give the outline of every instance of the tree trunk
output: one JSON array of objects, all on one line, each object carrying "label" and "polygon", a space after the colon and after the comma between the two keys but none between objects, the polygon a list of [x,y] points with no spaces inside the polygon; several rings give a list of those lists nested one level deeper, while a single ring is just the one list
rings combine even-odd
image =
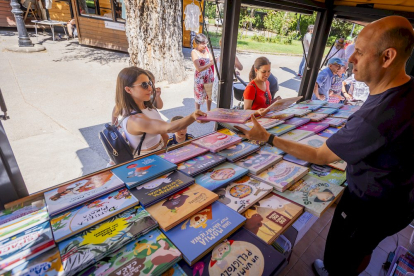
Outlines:
[{"label": "tree trunk", "polygon": [[172,0],[125,0],[126,14],[126,32],[129,43],[130,65],[140,67],[144,69],[149,70],[153,73],[157,81],[166,80],[171,83],[182,82],[185,78],[184,60],[182,50],[182,1]]}]

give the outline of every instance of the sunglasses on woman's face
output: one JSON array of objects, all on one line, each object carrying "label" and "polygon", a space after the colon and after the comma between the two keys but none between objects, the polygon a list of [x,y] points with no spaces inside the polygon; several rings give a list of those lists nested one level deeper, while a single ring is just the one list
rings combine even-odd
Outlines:
[{"label": "sunglasses on woman's face", "polygon": [[270,101],[269,96],[267,92],[265,92],[266,104],[266,105],[270,105]]},{"label": "sunglasses on woman's face", "polygon": [[139,84],[135,84],[130,87],[139,86],[140,86],[144,89],[148,89],[148,88],[153,86],[153,84],[150,80],[149,82],[143,82]]}]

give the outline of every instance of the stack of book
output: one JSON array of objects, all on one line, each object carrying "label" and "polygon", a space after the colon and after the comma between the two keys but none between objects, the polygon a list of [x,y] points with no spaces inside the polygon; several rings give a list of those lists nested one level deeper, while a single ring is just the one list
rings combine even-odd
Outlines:
[{"label": "stack of book", "polygon": [[177,164],[183,162],[192,158],[208,152],[208,149],[202,148],[192,144],[189,144],[182,147],[175,149],[159,155],[159,156],[172,163]]},{"label": "stack of book", "polygon": [[[261,117],[263,118],[257,118],[257,121],[263,128],[268,129],[274,127],[283,123],[285,122],[283,120],[267,118]],[[254,124],[252,121],[250,121],[245,124],[245,125],[249,127],[249,128],[253,128]]]},{"label": "stack of book", "polygon": [[214,153],[238,143],[243,139],[239,138],[241,137],[228,135],[221,133],[217,132],[191,142],[193,144],[203,148],[207,149]]},{"label": "stack of book", "polygon": [[297,142],[310,136],[314,135],[314,132],[312,131],[303,130],[299,129],[294,129],[280,136],[280,138],[288,140]]},{"label": "stack of book", "polygon": [[408,272],[414,273],[414,253],[401,246],[398,246],[395,252],[395,255],[390,267],[389,272],[388,270],[387,276],[406,276]]},{"label": "stack of book", "polygon": [[255,174],[255,175],[259,174],[268,168],[274,165],[278,162],[281,161],[282,157],[281,155],[276,154],[266,151],[262,148],[259,152],[255,153],[244,158],[237,162],[235,164],[239,166],[248,169],[250,174]]},{"label": "stack of book", "polygon": [[268,129],[268,132],[273,134],[277,136],[280,136],[296,128],[296,126],[294,125],[286,124],[282,124],[275,127]]},{"label": "stack of book", "polygon": [[306,118],[295,117],[285,121],[286,124],[295,125],[297,127],[299,127],[305,124],[309,123],[310,119]]},{"label": "stack of book", "polygon": [[274,112],[270,112],[265,115],[264,118],[276,119],[281,120],[287,120],[294,117],[294,114],[287,113],[283,113],[283,111],[272,111]]},{"label": "stack of book", "polygon": [[193,177],[207,170],[225,162],[226,158],[216,154],[212,153],[207,153],[209,154],[202,155],[189,160],[182,163],[178,164],[178,170],[188,175]]},{"label": "stack of book", "polygon": [[258,151],[261,147],[248,142],[241,142],[239,143],[231,146],[219,152],[218,154],[226,158],[227,158],[227,160],[231,162],[235,162],[241,159],[246,156]]},{"label": "stack of book", "polygon": [[321,121],[320,123],[324,124],[328,124],[332,127],[338,127],[346,123],[347,119],[341,118],[336,118],[330,117]]}]

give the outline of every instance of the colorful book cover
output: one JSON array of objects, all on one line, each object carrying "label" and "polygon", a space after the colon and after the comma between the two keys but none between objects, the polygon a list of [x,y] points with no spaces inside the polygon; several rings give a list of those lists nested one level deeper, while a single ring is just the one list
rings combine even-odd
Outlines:
[{"label": "colorful book cover", "polygon": [[328,165],[339,170],[344,171],[346,170],[347,164],[344,160],[338,160],[340,161],[336,161],[329,164]]},{"label": "colorful book cover", "polygon": [[194,184],[194,179],[178,171],[174,171],[160,177],[154,180],[148,182],[135,188],[131,189],[131,193],[137,198],[142,206],[146,208],[163,199],[171,195],[184,188]]},{"label": "colorful book cover", "polygon": [[328,103],[322,107],[325,108],[331,108],[338,109],[342,107],[343,105],[344,107],[344,104],[338,103]]},{"label": "colorful book cover", "polygon": [[311,110],[301,109],[297,109],[290,107],[292,108],[289,108],[282,111],[285,113],[294,114],[294,115],[299,117],[303,116],[312,112]]},{"label": "colorful book cover", "polygon": [[219,152],[218,155],[220,155],[227,158],[227,160],[231,162],[235,162],[244,157],[247,155],[249,155],[254,152],[258,151],[261,147],[248,142],[241,142],[239,143],[231,146]]},{"label": "colorful book cover", "polygon": [[312,121],[320,121],[324,119],[328,116],[328,114],[314,113],[309,113],[309,114],[305,116],[305,118],[309,118]]},{"label": "colorful book cover", "polygon": [[326,108],[324,107],[319,109],[315,111],[312,111],[317,114],[329,114],[327,115],[333,114],[339,111],[337,110],[339,109],[333,108]]},{"label": "colorful book cover", "polygon": [[122,180],[126,184],[128,188],[132,188],[147,182],[158,177],[176,169],[177,167],[176,165],[156,155],[152,155],[129,163],[120,167],[113,169],[112,168],[112,172]]},{"label": "colorful book cover", "polygon": [[187,275],[181,267],[177,264],[175,264],[175,265],[168,269],[168,270],[161,274],[161,276],[187,276]]},{"label": "colorful book cover", "polygon": [[212,110],[207,112],[206,111],[207,116],[201,116],[197,118],[197,120],[204,121],[211,121],[222,122],[237,123],[242,124],[247,121],[250,117],[250,116],[256,112],[255,110],[244,110],[232,109],[216,108]]},{"label": "colorful book cover", "polygon": [[177,164],[185,161],[197,156],[205,153],[209,151],[208,150],[204,148],[202,148],[192,144],[189,144],[182,147],[167,152],[159,155],[161,157],[172,163]]},{"label": "colorful book cover", "polygon": [[211,134],[202,138],[192,141],[192,144],[194,144],[203,148],[205,148],[211,151],[212,152],[216,152],[235,144],[239,143],[242,139],[238,136],[230,136],[225,134],[219,133],[215,133]]},{"label": "colorful book cover", "polygon": [[260,150],[259,152],[255,153],[244,158],[237,162],[235,164],[239,166],[248,169],[250,173],[254,174],[258,174],[262,172],[268,168],[272,166],[278,162],[282,159],[281,155],[274,154],[266,151]]},{"label": "colorful book cover", "polygon": [[256,236],[243,228],[241,228],[227,239],[216,245],[212,251],[191,267],[183,261],[178,263],[189,276],[211,276],[224,275],[228,276],[233,275],[248,275],[252,276],[267,275],[274,275],[277,270],[282,266],[285,261],[285,257],[270,245],[268,245]]},{"label": "colorful book cover", "polygon": [[35,198],[19,204],[7,209],[0,211],[0,240],[6,239],[18,233],[26,230],[32,227],[48,220],[49,217],[43,197],[39,198]]},{"label": "colorful book cover", "polygon": [[301,102],[298,104],[314,105],[321,105],[323,106],[327,104],[328,103],[327,101],[317,100],[306,100]]},{"label": "colorful book cover", "polygon": [[211,250],[214,246],[227,237],[240,227],[242,226],[246,219],[235,211],[219,202],[214,202],[214,203],[204,208],[176,227],[164,233],[178,248],[183,254],[183,259],[190,265],[192,265]]},{"label": "colorful book cover", "polygon": [[286,124],[282,124],[280,125],[269,129],[268,132],[273,134],[277,136],[281,136],[281,135],[290,131],[296,128],[296,126],[294,125]]},{"label": "colorful book cover", "polygon": [[295,97],[280,99],[274,102],[268,107],[267,108],[268,111],[276,111],[283,110],[294,104],[301,99],[302,99],[302,96],[298,96],[300,97]]},{"label": "colorful book cover", "polygon": [[286,120],[291,118],[294,117],[294,114],[283,113],[283,111],[272,111],[274,112],[270,112],[265,115],[264,118],[276,119],[281,120]]},{"label": "colorful book cover", "polygon": [[305,130],[298,129],[294,129],[294,130],[288,132],[280,136],[280,138],[287,140],[294,141],[296,142],[306,138],[310,136],[314,135],[314,132]]},{"label": "colorful book cover", "polygon": [[309,169],[305,167],[289,162],[285,161],[280,161],[275,165],[266,170],[260,174],[256,176],[252,175],[252,177],[265,182],[271,185],[276,189],[280,191],[283,191],[308,173]]},{"label": "colorful book cover", "polygon": [[322,107],[322,105],[308,105],[300,103],[298,104],[297,104],[293,106],[292,107],[292,108],[299,109],[312,110],[310,111],[316,110]]},{"label": "colorful book cover", "polygon": [[107,255],[117,250],[136,237],[146,233],[157,227],[157,223],[149,214],[146,210],[139,206],[134,207],[122,213],[71,237],[59,243],[58,244],[62,262],[66,275],[74,274],[97,262]]},{"label": "colorful book cover", "polygon": [[256,235],[268,244],[271,244],[280,235],[300,216],[303,211],[303,207],[285,199],[273,193],[270,193],[247,210],[244,215],[247,219],[244,228]]},{"label": "colorful book cover", "polygon": [[266,145],[261,148],[261,151],[264,151],[276,154],[281,155],[285,154],[285,152],[273,146],[267,145]]},{"label": "colorful book cover", "polygon": [[241,177],[242,178],[231,183],[225,187],[219,188],[216,192],[219,197],[219,201],[239,213],[243,213],[247,209],[259,200],[268,194],[273,190],[273,187],[265,183],[259,181],[248,176]]},{"label": "colorful book cover", "polygon": [[195,182],[208,190],[213,191],[241,177],[247,174],[248,170],[244,168],[238,166],[232,163],[226,162],[209,170],[195,177]]},{"label": "colorful book cover", "polygon": [[225,134],[231,136],[233,136],[237,134],[235,133],[230,130],[226,128],[222,128],[222,129],[216,131],[219,133]]},{"label": "colorful book cover", "polygon": [[183,189],[170,197],[147,208],[147,210],[157,221],[163,230],[167,231],[175,226],[211,204],[218,199],[218,195],[197,184],[192,185]]},{"label": "colorful book cover", "polygon": [[338,170],[329,166],[326,166],[313,164],[310,166],[310,170],[309,175],[320,180],[331,184],[342,185],[346,180],[346,173],[343,171]]},{"label": "colorful book cover", "polygon": [[100,222],[116,215],[138,204],[138,200],[132,195],[128,189],[124,188],[78,206],[64,213],[55,216],[51,218],[51,224],[55,240],[58,242],[69,237],[74,235],[79,232],[99,223]]},{"label": "colorful book cover", "polygon": [[171,267],[181,259],[181,253],[160,230],[155,229],[150,232],[129,243],[117,251],[107,256],[97,263],[81,272],[78,276],[111,276],[154,275],[159,275]]},{"label": "colorful book cover", "polygon": [[54,246],[54,243],[49,221],[47,221],[0,241],[0,273],[6,272],[6,270],[10,270],[16,266],[24,262],[25,259],[38,254]]},{"label": "colorful book cover", "polygon": [[276,191],[276,193],[305,207],[306,211],[316,216],[320,217],[323,213],[335,200],[343,191],[344,188],[335,184],[331,184],[320,180],[309,175],[307,175],[302,179],[297,182],[282,193]]},{"label": "colorful book cover", "polygon": [[27,261],[20,265],[5,273],[4,276],[64,276],[64,270],[61,261],[60,255],[58,249],[55,247]]},{"label": "colorful book cover", "polygon": [[355,112],[359,110],[361,107],[361,106],[345,105],[341,107],[340,110],[343,111]]},{"label": "colorful book cover", "polygon": [[188,175],[193,177],[209,169],[225,162],[226,158],[216,154],[210,153],[196,157],[192,159],[179,164],[177,169],[182,172]]},{"label": "colorful book cover", "polygon": [[330,137],[337,132],[340,128],[332,127],[330,127],[326,129],[317,135],[327,138],[329,138]]},{"label": "colorful book cover", "polygon": [[342,125],[346,123],[347,121],[347,119],[341,118],[337,118],[329,117],[319,122],[323,124],[328,124],[332,127],[337,127]]},{"label": "colorful book cover", "polygon": [[326,138],[318,135],[313,135],[313,136],[306,138],[300,141],[299,142],[299,143],[308,145],[315,148],[319,148],[320,147],[326,142]]},{"label": "colorful book cover", "polygon": [[328,128],[329,126],[329,124],[319,123],[311,122],[307,124],[299,127],[296,129],[310,131],[314,133],[318,133]]},{"label": "colorful book cover", "polygon": [[[285,122],[284,121],[276,119],[266,118],[257,118],[258,123],[259,123],[263,128],[268,129],[281,124]],[[244,124],[250,128],[253,128],[254,124],[254,123],[250,121],[251,122],[246,122],[248,123]]]},{"label": "colorful book cover", "polygon": [[354,112],[345,111],[342,110],[338,111],[338,112],[331,115],[332,117],[337,118],[344,118],[348,119],[353,113]]},{"label": "colorful book cover", "polygon": [[283,160],[284,160],[303,166],[308,166],[311,164],[308,162],[297,158],[292,155],[288,154],[287,154],[283,156]]},{"label": "colorful book cover", "polygon": [[295,125],[297,127],[301,126],[309,122],[311,120],[307,118],[294,117],[290,119],[285,121],[286,124]]}]

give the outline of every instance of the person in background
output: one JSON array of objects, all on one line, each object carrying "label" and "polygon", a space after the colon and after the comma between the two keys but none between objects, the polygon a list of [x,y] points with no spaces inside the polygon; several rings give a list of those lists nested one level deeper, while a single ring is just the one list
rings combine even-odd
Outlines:
[{"label": "person in background", "polygon": [[210,111],[211,107],[212,99],[208,97],[204,84],[209,83],[213,83],[214,79],[214,74],[213,70],[214,64],[213,58],[207,47],[208,41],[207,37],[203,34],[197,34],[195,37],[195,42],[196,46],[191,53],[192,60],[195,67],[194,82],[194,92],[195,106],[197,111],[200,107],[207,100],[207,111]]},{"label": "person in background", "polygon": [[344,62],[339,58],[332,58],[328,60],[328,67],[325,68],[319,72],[315,85],[312,97],[312,100],[324,100],[322,101],[328,100],[329,96],[329,91],[331,90],[332,80],[334,76],[335,75],[336,75],[341,68],[341,66],[345,66]]},{"label": "person in background", "polygon": [[330,89],[328,102],[335,103],[342,103],[345,99],[342,93],[343,80],[345,79],[346,64],[347,64],[344,60],[343,62],[345,65],[340,68],[337,73],[333,75],[331,87]]},{"label": "person in background", "polygon": [[[346,59],[347,63],[350,57],[353,53],[355,50],[355,45],[357,38],[356,36],[354,39],[354,43],[349,45],[345,50],[345,61]],[[347,75],[347,77],[350,77],[352,75],[353,63],[348,63]]]},{"label": "person in background", "polygon": [[357,105],[361,105],[362,103],[366,101],[370,93],[369,87],[363,82],[362,82],[355,80],[354,74],[352,74],[349,78],[345,79],[342,83],[342,91],[347,100],[352,104],[353,103]]},{"label": "person in background", "polygon": [[68,34],[70,38],[73,38],[77,36],[76,22],[73,18],[67,22],[67,27],[66,25],[68,33]]},{"label": "person in background", "polygon": [[348,36],[345,41],[344,50],[346,50],[348,46],[352,44],[352,37],[350,36]]},{"label": "person in background", "polygon": [[152,83],[149,76],[145,70],[137,67],[132,67],[124,68],[118,75],[116,87],[115,109],[113,114],[116,118],[121,115],[125,118],[121,121],[121,126],[124,132],[126,138],[129,142],[132,149],[136,149],[140,142],[144,133],[147,133],[142,143],[141,154],[144,154],[161,149],[165,147],[163,136],[169,133],[174,133],[185,128],[196,120],[197,117],[207,115],[199,110],[183,118],[169,123],[163,121],[157,109],[153,106],[151,101],[152,91]]},{"label": "person in background", "polygon": [[[194,138],[194,136],[188,133],[187,132],[187,127],[184,128],[176,132],[168,139],[167,143],[167,147],[168,147],[172,145],[181,143],[185,141],[190,140]],[[174,116],[171,120],[171,122],[182,119],[184,117],[180,116]]]},{"label": "person in background", "polygon": [[327,58],[326,60],[333,58],[345,59],[345,52],[344,47],[345,43],[344,38],[338,38],[340,39],[336,40],[334,45],[327,56]]},{"label": "person in background", "polygon": [[307,32],[304,37],[303,39],[303,43],[304,51],[302,60],[299,66],[298,75],[300,77],[304,76],[303,75],[306,64],[305,60],[307,57],[314,29],[314,25],[309,25],[307,28]]}]

